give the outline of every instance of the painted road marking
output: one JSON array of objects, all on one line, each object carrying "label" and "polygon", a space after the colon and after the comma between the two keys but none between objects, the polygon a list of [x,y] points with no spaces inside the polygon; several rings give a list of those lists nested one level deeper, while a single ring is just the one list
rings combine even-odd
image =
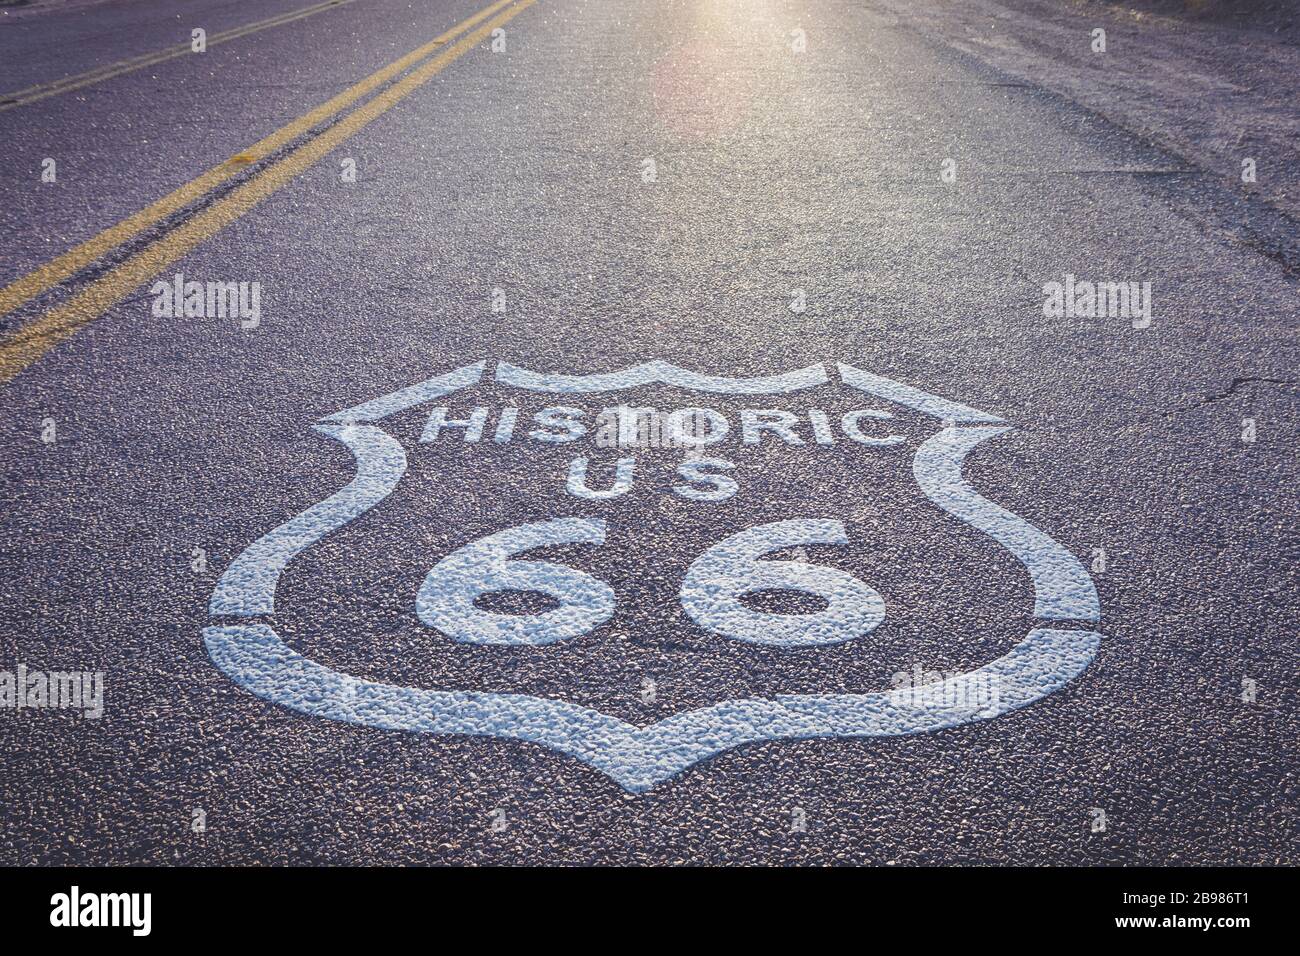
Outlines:
[{"label": "painted road marking", "polygon": [[[475,540],[441,559],[428,574],[417,595],[416,614],[424,624],[462,643],[498,645],[545,645],[584,635],[613,617],[617,597],[611,586],[587,573],[555,562],[536,560],[508,560],[520,553],[554,545],[580,543],[598,546],[605,543],[607,522],[569,517],[519,525]],[[558,607],[539,613],[523,615],[493,613],[476,606],[475,599],[484,594],[500,590],[538,591],[556,599]]]},{"label": "painted road marking", "polygon": [[[802,561],[758,560],[769,552],[816,544],[849,545],[849,537],[842,521],[821,519],[791,519],[748,527],[715,544],[691,564],[679,589],[682,607],[699,626],[716,634],[748,643],[786,647],[814,647],[846,642],[868,634],[886,620],[886,606],[879,593],[846,571]],[[789,589],[817,595],[829,604],[822,612],[794,615],[773,615],[749,609],[740,599],[743,594],[764,589]]]},{"label": "painted road marking", "polygon": [[939,507],[992,538],[1009,551],[1025,566],[1033,581],[1035,597],[1034,616],[1045,620],[1098,622],[1100,616],[1099,600],[1093,581],[1079,562],[1052,539],[1017,516],[980,496],[966,483],[961,473],[961,466],[967,454],[982,442],[1011,430],[1010,426],[971,426],[945,430],[927,441],[916,453],[913,468],[914,476],[923,493]]},{"label": "painted road marking", "polygon": [[[119,265],[65,303],[13,333],[0,346],[0,386],[7,383],[28,366],[207,239],[258,204],[417,89],[536,1],[520,0],[321,133],[266,168],[225,197],[206,208]],[[502,0],[494,8],[512,1]]]},{"label": "painted road marking", "polygon": [[[269,701],[310,715],[393,730],[500,737],[541,744],[595,766],[630,792],[641,792],[720,752],[752,742],[815,737],[872,737],[932,732],[992,718],[1040,701],[1083,673],[1098,651],[1102,635],[1084,626],[1100,619],[1095,587],[1079,561],[1041,530],[979,495],[963,477],[963,463],[974,448],[1011,430],[988,413],[840,364],[840,384],[927,416],[937,430],[917,449],[912,471],[922,493],[946,514],[990,537],[1023,564],[1033,585],[1035,616],[1056,626],[1034,627],[1009,653],[981,667],[931,683],[870,693],[797,694],[727,700],[641,727],[571,702],[525,694],[423,689],[357,679],[314,662],[286,645],[270,623],[278,580],[295,557],[389,497],[409,468],[402,444],[373,423],[480,383],[486,364],[475,363],[319,419],[314,429],[344,443],[356,460],[357,475],[345,488],[253,542],[224,572],[209,603],[212,618],[244,618],[243,622],[216,621],[203,632],[213,662],[240,686]],[[879,595],[849,575],[801,562],[756,560],[766,551],[804,542],[847,543],[842,522],[804,519],[750,528],[726,539],[693,565],[679,597],[700,628],[725,637],[794,648],[841,642],[867,634],[885,618]],[[455,640],[487,644],[543,644],[580,637],[612,616],[617,596],[602,581],[552,562],[507,560],[548,540],[605,542],[605,521],[562,518],[510,529],[467,544],[433,567],[417,600],[417,616]],[[663,383],[713,394],[752,395],[831,387],[822,366],[749,379],[699,375],[661,361],[588,376],[544,374],[502,363],[496,366],[495,382],[555,394],[607,392]],[[479,593],[511,588],[516,579],[586,613],[581,619],[492,615],[472,605]],[[827,595],[828,610],[801,617],[760,614],[732,604],[730,597],[772,585]],[[964,409],[964,423],[953,423],[953,409]]]},{"label": "painted road marking", "polygon": [[268,615],[274,613],[274,594],[280,575],[297,554],[374,506],[389,495],[407,469],[407,460],[401,444],[380,429],[354,423],[376,420],[476,384],[484,371],[484,362],[459,369],[371,403],[357,407],[355,417],[341,422],[333,415],[315,425],[315,430],[344,443],[355,454],[359,468],[355,480],[335,495],[318,504],[268,534],[245,550],[223,575],[210,602],[210,613],[219,616],[233,615],[244,616]]},{"label": "painted road marking", "polygon": [[681,388],[727,394],[778,394],[825,384],[828,379],[823,365],[817,365],[772,376],[742,379],[697,374],[662,361],[652,361],[613,373],[586,375],[541,374],[505,363],[497,365],[496,377],[499,382],[535,391],[566,393],[597,392],[657,383],[677,386]]},{"label": "painted road marking", "polygon": [[[20,107],[57,95],[86,87],[120,75],[183,56],[191,54],[191,44],[187,42],[167,49],[119,61],[45,84],[41,84],[7,94],[0,94],[0,112]],[[264,30],[299,20],[327,10],[354,2],[354,0],[328,0],[322,3],[251,23],[212,35],[205,40],[208,47]]]},{"label": "painted road marking", "polygon": [[[136,213],[0,289],[0,317],[78,273],[109,252],[202,198],[253,164],[266,160],[420,62],[443,46],[515,0],[496,0],[492,4],[420,47],[379,70],[307,113]],[[4,384],[26,364],[11,372],[8,361],[0,358],[0,384]]]}]

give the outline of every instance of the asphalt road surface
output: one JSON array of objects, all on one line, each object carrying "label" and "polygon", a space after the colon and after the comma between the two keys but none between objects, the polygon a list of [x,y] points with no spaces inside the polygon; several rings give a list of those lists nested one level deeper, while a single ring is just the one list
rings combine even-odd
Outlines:
[{"label": "asphalt road surface", "polygon": [[[842,0],[436,0],[109,2],[0,21],[0,382],[0,691],[0,863],[593,863],[598,862],[1296,864],[1297,854],[1297,287],[1285,263],[1188,215],[1188,197],[1220,206],[1222,184],[1064,99],[938,45],[886,7]],[[1103,299],[1088,309],[1082,283],[1119,283]]]}]

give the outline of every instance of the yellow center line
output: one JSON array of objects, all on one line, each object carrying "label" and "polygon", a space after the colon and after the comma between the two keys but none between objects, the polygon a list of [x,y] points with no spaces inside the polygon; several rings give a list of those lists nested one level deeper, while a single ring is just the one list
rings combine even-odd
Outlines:
[{"label": "yellow center line", "polygon": [[265,169],[238,188],[127,259],[65,303],[20,329],[0,345],[0,385],[6,384],[37,359],[126,297],[130,292],[162,271],[293,179],[488,37],[496,29],[533,4],[535,0],[520,1],[471,33],[335,124]]},{"label": "yellow center line", "polygon": [[108,252],[196,201],[255,162],[261,161],[404,72],[442,46],[514,0],[497,1],[420,47],[377,71],[321,105],[146,207],[0,289],[0,318],[74,275]]},{"label": "yellow center line", "polygon": [[[11,93],[0,95],[0,112],[30,104],[52,96],[78,89],[136,70],[192,53],[190,42],[176,46],[105,65],[85,72]],[[328,0],[322,3],[237,27],[208,37],[205,44],[209,47],[262,30],[289,23],[327,10],[354,2],[354,0]]]}]

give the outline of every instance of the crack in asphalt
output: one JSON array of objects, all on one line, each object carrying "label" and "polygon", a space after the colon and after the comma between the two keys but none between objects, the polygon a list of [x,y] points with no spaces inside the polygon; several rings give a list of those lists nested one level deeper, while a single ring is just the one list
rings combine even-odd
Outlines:
[{"label": "crack in asphalt", "polygon": [[1258,376],[1238,376],[1233,378],[1226,391],[1218,394],[1208,396],[1204,401],[1194,406],[1190,406],[1184,410],[1197,408],[1235,396],[1239,388],[1244,385],[1257,383],[1278,385],[1287,388],[1300,386],[1300,380],[1293,379],[1273,378]]}]

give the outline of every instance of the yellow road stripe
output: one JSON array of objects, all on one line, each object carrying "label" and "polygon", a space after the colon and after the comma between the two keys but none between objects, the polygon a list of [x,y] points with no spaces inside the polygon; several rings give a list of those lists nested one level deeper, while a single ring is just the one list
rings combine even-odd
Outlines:
[{"label": "yellow road stripe", "polygon": [[111,250],[199,199],[252,163],[262,160],[402,73],[437,49],[514,0],[497,1],[420,47],[377,71],[343,92],[221,164],[211,169],[136,213],[0,289],[0,317],[72,276]]},{"label": "yellow road stripe", "polygon": [[[26,105],[56,95],[89,86],[107,79],[191,53],[191,44],[185,43],[177,46],[113,63],[45,84],[41,84],[8,94],[0,94],[0,112]],[[208,37],[206,42],[209,47],[256,32],[291,22],[353,2],[353,0],[327,0],[325,2],[234,28]]]},{"label": "yellow road stripe", "polygon": [[29,365],[207,239],[261,202],[489,36],[491,32],[533,4],[536,0],[521,0],[326,130],[270,166],[226,196],[126,260],[65,303],[16,332],[0,345],[0,385],[6,384]]}]

